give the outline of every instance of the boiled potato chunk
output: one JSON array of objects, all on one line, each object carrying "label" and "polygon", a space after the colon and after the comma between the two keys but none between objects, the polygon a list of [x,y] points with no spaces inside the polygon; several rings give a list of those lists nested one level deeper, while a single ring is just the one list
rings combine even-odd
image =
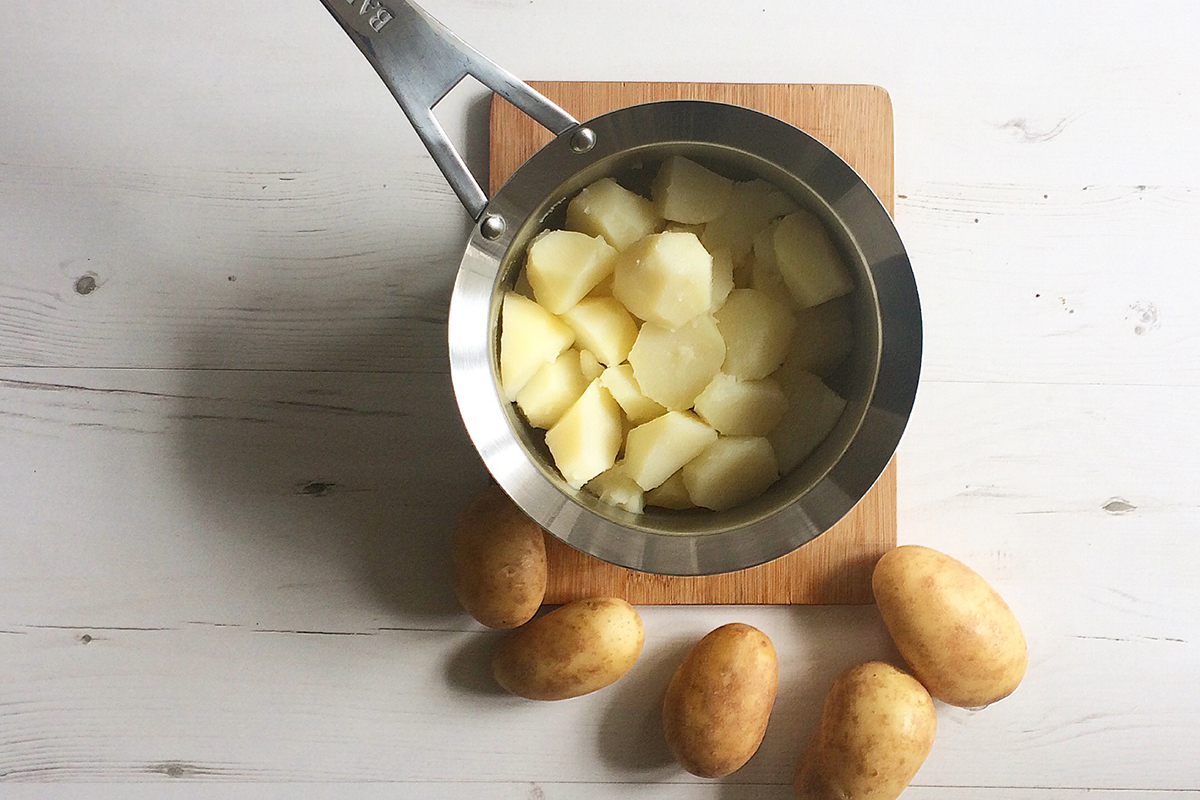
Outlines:
[{"label": "boiled potato chunk", "polygon": [[827,693],[818,726],[799,762],[792,785],[799,800],[895,800],[911,782],[930,751],[936,731],[936,711],[929,694],[916,679],[886,663],[874,661],[850,667],[837,678]]},{"label": "boiled potato chunk", "polygon": [[774,239],[777,224],[773,224],[758,234],[755,238],[748,280],[749,287],[768,295],[787,307],[795,306],[795,302],[780,273],[775,252]]},{"label": "boiled potato chunk", "polygon": [[560,316],[575,332],[577,345],[595,355],[599,362],[606,365],[618,364],[625,360],[638,334],[637,324],[623,305],[613,298],[585,298]]},{"label": "boiled potato chunk", "polygon": [[615,598],[595,598],[574,601],[534,620],[511,634],[504,640],[492,661],[493,675],[502,688],[513,694],[532,700],[558,700],[581,696],[609,685],[626,673],[638,659],[644,642],[644,627],[638,614],[626,601]]},{"label": "boiled potato chunk", "polygon": [[999,594],[978,574],[954,558],[926,547],[907,545],[888,551],[875,567],[872,584],[879,611],[900,652],[917,677],[933,696],[955,706],[982,707],[1010,695],[1022,680],[1027,666],[1027,646],[1018,620]]},{"label": "boiled potato chunk", "polygon": [[515,628],[529,621],[541,606],[545,595],[548,572],[543,529],[523,513],[499,486],[492,486],[473,499],[454,522],[452,544],[452,558],[455,592],[464,609],[480,623],[493,628]]},{"label": "boiled potato chunk", "polygon": [[673,156],[666,159],[661,166],[651,187],[651,195],[659,215],[668,220],[686,224],[698,224],[705,223],[720,216],[729,203],[733,186],[732,181],[682,156]]},{"label": "boiled potato chunk", "polygon": [[565,351],[554,361],[541,367],[517,395],[516,403],[531,425],[537,428],[549,429],[583,393],[590,381],[585,378],[580,368],[580,352],[573,348]]},{"label": "boiled potato chunk", "polygon": [[568,229],[584,233],[590,236],[602,236],[606,242],[619,251],[623,250],[645,236],[659,230],[663,223],[652,202],[624,188],[610,178],[604,178],[583,189],[568,205],[566,224]]},{"label": "boiled potato chunk", "polygon": [[763,632],[747,624],[731,623],[710,632],[693,647],[671,678],[663,700],[662,721],[667,745],[680,764],[694,775],[707,778],[723,777],[739,769],[754,755],[763,739],[775,699],[778,681],[778,659],[773,644]]},{"label": "boiled potato chunk", "polygon": [[729,202],[723,214],[706,225],[701,240],[711,252],[724,248],[729,250],[735,262],[742,262],[749,256],[754,238],[762,230],[775,219],[798,210],[796,203],[784,193],[764,180],[756,179],[734,184]]},{"label": "boiled potato chunk", "polygon": [[560,230],[546,232],[538,236],[529,247],[525,271],[537,302],[551,313],[562,314],[575,305],[596,286],[611,274],[615,263],[616,251],[599,236],[593,237],[577,232]]},{"label": "boiled potato chunk", "polygon": [[625,471],[622,464],[617,464],[610,469],[593,478],[584,488],[602,501],[635,514],[642,513],[644,506],[644,491]]},{"label": "boiled potato chunk", "polygon": [[750,289],[733,290],[724,304],[715,314],[716,324],[725,345],[725,358],[721,371],[742,379],[755,380],[767,377],[783,363],[792,340],[796,324],[788,308],[761,291]]},{"label": "boiled potato chunk", "polygon": [[841,256],[822,223],[812,214],[806,211],[799,211],[781,219],[774,236],[777,265],[785,283],[798,305],[805,308],[821,304],[852,291],[854,282],[844,264]]},{"label": "boiled potato chunk", "polygon": [[513,292],[507,292],[502,301],[501,318],[500,369],[502,389],[508,400],[515,401],[518,394],[528,381],[546,364],[552,362],[574,342],[575,334],[571,328],[533,301]]},{"label": "boiled potato chunk", "polygon": [[613,466],[620,449],[623,431],[621,408],[597,379],[590,384],[580,397],[546,433],[545,440],[557,467],[570,486],[579,488],[596,476]]},{"label": "boiled potato chunk", "polygon": [[694,504],[716,511],[728,510],[761,494],[780,477],[775,455],[768,440],[760,437],[722,436],[681,469],[683,481]]},{"label": "boiled potato chunk", "polygon": [[693,406],[695,399],[721,369],[722,362],[726,359],[726,347],[714,318],[705,315],[673,331],[648,322],[643,325],[629,355],[629,361],[638,384],[646,396],[669,409],[685,410]]},{"label": "boiled potato chunk", "polygon": [[780,423],[768,436],[777,456],[781,473],[790,472],[812,453],[834,428],[845,409],[846,401],[823,383],[819,377],[803,371],[791,373],[781,369],[775,376],[788,400],[788,406]]},{"label": "boiled potato chunk", "polygon": [[589,383],[602,375],[604,367],[599,361],[593,353],[583,349],[580,353],[580,368],[582,373]]},{"label": "boiled potato chunk", "polygon": [[712,381],[696,399],[694,409],[703,420],[723,435],[742,436],[765,436],[779,423],[787,406],[787,398],[777,383],[769,378],[760,380],[743,380],[724,373],[718,373]]},{"label": "boiled potato chunk", "polygon": [[734,264],[728,250],[723,249],[713,252],[713,281],[711,310],[715,310],[721,307],[734,287]]},{"label": "boiled potato chunk", "polygon": [[691,500],[683,481],[682,471],[681,469],[657,487],[645,493],[644,504],[675,510],[683,510],[695,508],[695,504]]},{"label": "boiled potato chunk", "polygon": [[800,309],[796,314],[797,328],[786,363],[792,369],[800,369],[822,376],[830,375],[845,359],[853,348],[854,334],[848,299],[843,297],[806,309]]},{"label": "boiled potato chunk", "polygon": [[613,296],[638,318],[673,330],[708,311],[712,305],[713,287],[713,259],[694,234],[687,233],[665,232],[643,238],[621,253],[614,268]]},{"label": "boiled potato chunk", "polygon": [[600,377],[602,385],[607,388],[624,412],[631,423],[638,425],[662,415],[666,409],[643,394],[634,375],[632,366],[626,363],[606,368]]},{"label": "boiled potato chunk", "polygon": [[650,490],[660,485],[717,440],[717,433],[693,414],[670,410],[664,415],[632,429],[627,436],[623,465],[626,473],[645,490]]}]

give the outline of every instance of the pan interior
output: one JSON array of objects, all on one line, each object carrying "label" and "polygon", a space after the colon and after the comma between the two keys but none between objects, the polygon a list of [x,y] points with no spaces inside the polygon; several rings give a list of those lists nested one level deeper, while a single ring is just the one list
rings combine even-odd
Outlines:
[{"label": "pan interior", "polygon": [[804,462],[769,488],[763,495],[734,509],[722,512],[699,510],[680,512],[648,506],[640,516],[612,506],[567,485],[556,469],[544,442],[544,432],[529,426],[512,403],[504,403],[507,420],[530,459],[542,474],[575,503],[620,525],[650,533],[693,535],[729,531],[766,519],[816,487],[840,459],[864,421],[878,373],[881,345],[879,308],[874,283],[861,247],[832,204],[797,176],[760,157],[746,151],[708,143],[678,141],[651,144],[597,159],[569,177],[520,223],[502,259],[493,289],[491,361],[494,382],[499,393],[499,306],[504,291],[513,289],[528,243],[541,231],[565,227],[566,204],[584,187],[603,177],[612,177],[624,187],[649,198],[650,184],[664,158],[681,154],[733,180],[763,179],[790,195],[803,208],[815,214],[826,225],[856,283],[850,298],[855,339],[851,355],[825,383],[848,400],[846,410],[830,435]]}]

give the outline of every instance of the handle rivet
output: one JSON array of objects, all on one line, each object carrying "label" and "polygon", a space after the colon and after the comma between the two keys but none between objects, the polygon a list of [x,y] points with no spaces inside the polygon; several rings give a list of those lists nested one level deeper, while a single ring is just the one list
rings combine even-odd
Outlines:
[{"label": "handle rivet", "polygon": [[487,215],[482,221],[480,227],[480,231],[484,238],[488,240],[494,240],[500,237],[506,231],[506,225],[503,219],[496,215]]},{"label": "handle rivet", "polygon": [[589,152],[595,146],[597,139],[595,132],[591,129],[586,127],[580,127],[573,135],[570,141],[570,147],[575,153],[582,154]]}]

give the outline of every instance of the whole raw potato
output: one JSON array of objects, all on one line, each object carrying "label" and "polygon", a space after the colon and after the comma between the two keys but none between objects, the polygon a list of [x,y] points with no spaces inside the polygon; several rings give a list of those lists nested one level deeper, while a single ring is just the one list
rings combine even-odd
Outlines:
[{"label": "whole raw potato", "polygon": [[936,728],[936,713],[929,693],[913,677],[884,662],[869,662],[849,668],[837,678],[827,694],[818,726],[799,762],[794,779],[794,790],[799,800],[894,800],[912,780],[931,749]]},{"label": "whole raw potato", "polygon": [[980,707],[1004,698],[1017,688],[1027,668],[1027,647],[1020,625],[1006,603],[982,577],[956,559],[926,547],[906,545],[887,552],[874,569],[872,584],[877,605],[891,636],[915,675],[935,698],[956,706]]},{"label": "whole raw potato", "polygon": [[475,498],[457,518],[453,533],[452,556],[455,591],[465,610],[481,623],[493,628],[511,628],[519,626],[531,619],[542,604],[547,584],[547,566],[543,530],[521,511],[499,487],[492,486]]},{"label": "whole raw potato", "polygon": [[742,767],[756,752],[763,738],[775,698],[778,678],[778,664],[775,650],[769,638],[755,627],[734,622],[714,630],[693,647],[673,676],[666,691],[663,708],[663,727],[668,746],[681,765],[694,775],[711,779],[727,775]]},{"label": "whole raw potato", "polygon": [[512,694],[535,700],[557,700],[575,697],[595,691],[616,681],[632,667],[640,654],[644,641],[644,629],[639,615],[626,601],[614,598],[596,598],[571,602],[543,616],[510,635],[501,646],[492,661],[493,673],[498,683]]}]

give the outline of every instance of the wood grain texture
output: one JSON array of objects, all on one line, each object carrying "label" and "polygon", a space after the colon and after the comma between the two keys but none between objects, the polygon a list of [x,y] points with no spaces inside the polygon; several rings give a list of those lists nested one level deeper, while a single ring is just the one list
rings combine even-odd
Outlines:
[{"label": "wood grain texture", "polygon": [[[585,597],[616,596],[638,604],[824,604],[872,602],[870,576],[875,563],[896,541],[896,464],[894,458],[874,487],[837,525],[797,551],[758,567],[720,575],[695,577],[653,575],[608,564],[570,547],[548,533],[547,548],[550,570],[546,603],[560,603]],[[892,109],[887,93],[877,86],[599,82],[534,82],[530,84],[581,121],[620,107],[663,99],[702,99],[743,105],[788,121],[826,144],[858,171],[893,213],[893,168]],[[550,133],[498,96],[492,102],[490,180],[493,190],[552,137]]]}]

